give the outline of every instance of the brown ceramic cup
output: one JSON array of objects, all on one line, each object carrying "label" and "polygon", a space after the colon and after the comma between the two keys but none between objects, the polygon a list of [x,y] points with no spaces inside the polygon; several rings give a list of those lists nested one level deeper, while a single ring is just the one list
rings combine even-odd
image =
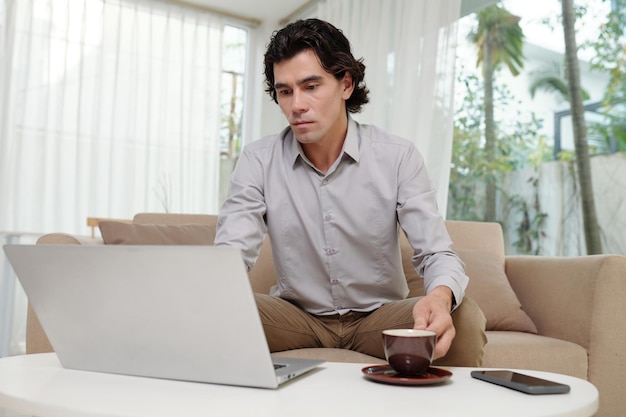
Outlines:
[{"label": "brown ceramic cup", "polygon": [[436,339],[436,333],[428,330],[404,329],[392,329],[383,331],[383,335],[384,351],[389,364],[399,375],[406,376],[417,376],[427,371],[431,364],[434,354]]}]

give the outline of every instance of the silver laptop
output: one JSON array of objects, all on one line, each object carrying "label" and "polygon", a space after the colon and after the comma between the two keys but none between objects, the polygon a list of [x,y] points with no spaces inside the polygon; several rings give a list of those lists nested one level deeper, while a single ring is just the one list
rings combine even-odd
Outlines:
[{"label": "silver laptop", "polygon": [[63,367],[74,369],[150,377],[254,387],[273,388],[320,365],[323,361],[271,357],[247,274],[239,250],[231,248],[207,246],[61,245],[5,245],[4,249]]}]

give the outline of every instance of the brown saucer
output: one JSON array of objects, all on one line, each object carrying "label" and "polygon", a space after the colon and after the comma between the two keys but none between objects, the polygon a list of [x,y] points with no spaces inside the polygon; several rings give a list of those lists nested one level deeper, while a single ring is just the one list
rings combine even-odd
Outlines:
[{"label": "brown saucer", "polygon": [[431,367],[423,374],[418,376],[401,376],[388,365],[375,365],[373,366],[368,366],[362,369],[364,376],[372,381],[396,385],[428,385],[441,383],[450,378],[453,374],[449,371],[441,368]]}]

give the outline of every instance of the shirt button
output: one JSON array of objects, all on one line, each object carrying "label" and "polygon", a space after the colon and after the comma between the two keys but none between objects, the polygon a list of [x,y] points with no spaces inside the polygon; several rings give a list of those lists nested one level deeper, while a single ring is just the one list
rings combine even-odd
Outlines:
[{"label": "shirt button", "polygon": [[333,217],[331,214],[327,214],[324,216],[324,220],[326,221],[330,221],[334,218]]},{"label": "shirt button", "polygon": [[327,253],[328,255],[332,255],[336,254],[337,250],[333,248],[329,248],[328,250],[327,248]]},{"label": "shirt button", "polygon": [[337,279],[332,279],[331,282],[331,284],[335,285],[339,283],[339,280]]},{"label": "shirt button", "polygon": [[327,185],[328,183],[328,179],[324,179],[323,181],[322,179],[322,185]]}]

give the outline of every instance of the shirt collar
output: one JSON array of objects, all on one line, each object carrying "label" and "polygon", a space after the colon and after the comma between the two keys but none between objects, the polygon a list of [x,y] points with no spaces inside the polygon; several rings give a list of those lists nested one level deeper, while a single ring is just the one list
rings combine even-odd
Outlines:
[{"label": "shirt collar", "polygon": [[344,140],[343,152],[350,157],[356,162],[359,162],[359,149],[360,145],[359,136],[359,126],[357,122],[353,120],[350,115],[348,118],[348,128],[346,138],[345,142]]},{"label": "shirt collar", "polygon": [[[342,151],[339,158],[342,158],[344,154],[352,158],[355,162],[359,162],[359,149],[358,124],[349,114],[348,119],[348,128]],[[284,133],[284,136],[286,140],[291,142],[291,146],[286,148],[289,149],[288,159],[293,167],[299,157],[307,162],[307,159],[302,149],[301,145],[297,140],[291,129],[287,128]]]}]

